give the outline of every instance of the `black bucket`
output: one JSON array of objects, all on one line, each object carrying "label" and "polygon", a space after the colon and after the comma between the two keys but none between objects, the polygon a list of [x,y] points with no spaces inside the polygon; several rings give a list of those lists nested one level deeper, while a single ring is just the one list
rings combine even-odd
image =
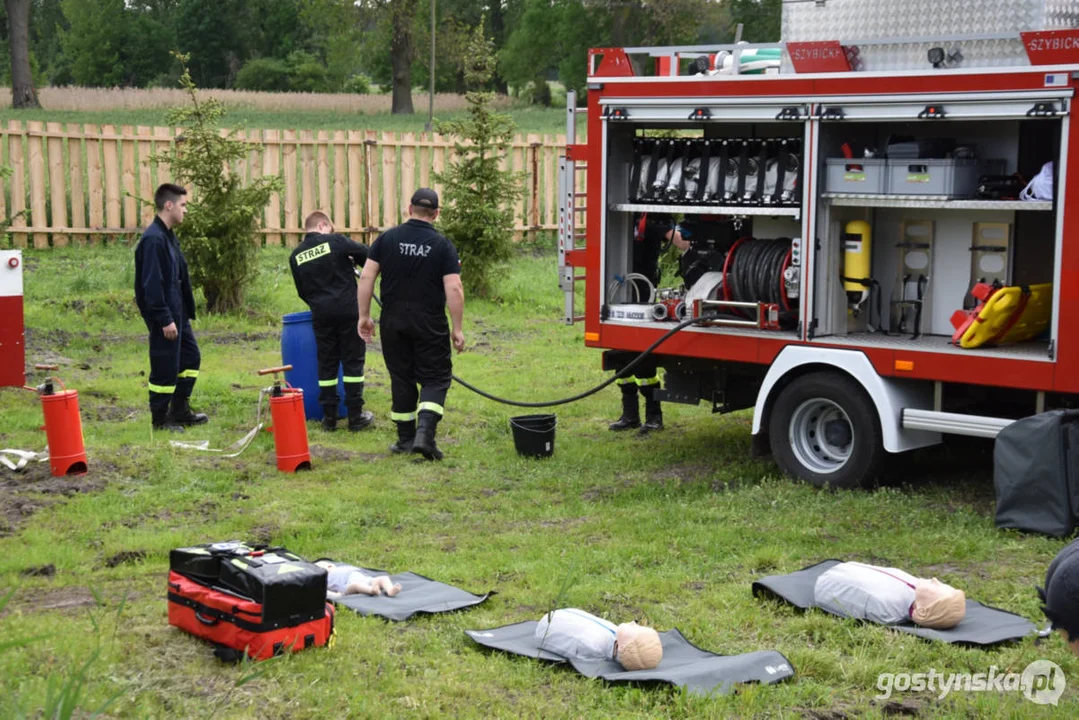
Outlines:
[{"label": "black bucket", "polygon": [[556,422],[556,417],[553,413],[512,417],[510,421],[515,447],[519,455],[530,457],[549,457],[553,454]]}]

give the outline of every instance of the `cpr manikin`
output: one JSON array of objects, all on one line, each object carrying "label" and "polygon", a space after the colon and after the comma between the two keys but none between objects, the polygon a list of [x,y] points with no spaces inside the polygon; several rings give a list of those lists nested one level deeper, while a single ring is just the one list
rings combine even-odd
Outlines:
[{"label": "cpr manikin", "polygon": [[834,566],[818,577],[814,589],[815,604],[820,608],[845,616],[890,625],[912,622],[918,625],[938,629],[948,629],[960,623],[965,615],[966,600],[964,592],[941,582],[935,578],[927,579],[917,578],[901,570],[852,562],[846,562]]},{"label": "cpr manikin", "polygon": [[327,569],[327,594],[332,596],[337,595],[363,594],[374,596],[384,594],[390,597],[396,596],[401,590],[401,585],[393,583],[388,575],[372,576],[367,574],[355,566],[343,564],[339,565],[325,560],[316,561],[317,566]]},{"label": "cpr manikin", "polygon": [[662,660],[662,644],[657,632],[652,628],[641,626],[634,622],[616,625],[577,608],[556,609],[544,615],[537,624],[535,638],[541,648],[568,658],[576,658],[584,660],[615,660],[627,670],[645,670],[655,668]]}]

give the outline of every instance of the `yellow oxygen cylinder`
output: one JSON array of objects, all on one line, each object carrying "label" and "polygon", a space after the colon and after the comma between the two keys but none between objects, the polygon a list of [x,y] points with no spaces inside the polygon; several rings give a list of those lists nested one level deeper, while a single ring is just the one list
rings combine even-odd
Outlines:
[{"label": "yellow oxygen cylinder", "polygon": [[849,306],[855,308],[862,304],[868,296],[871,271],[871,228],[868,222],[861,220],[847,222],[842,236],[843,246],[843,287],[847,294]]}]

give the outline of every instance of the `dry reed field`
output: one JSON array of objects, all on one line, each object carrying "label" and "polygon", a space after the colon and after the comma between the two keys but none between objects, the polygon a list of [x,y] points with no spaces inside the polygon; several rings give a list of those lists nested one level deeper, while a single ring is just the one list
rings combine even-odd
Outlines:
[{"label": "dry reed field", "polygon": [[[206,89],[199,92],[204,96],[216,98],[228,106],[269,111],[290,111],[377,114],[390,113],[392,99],[390,93],[362,95],[351,93],[283,93],[231,90]],[[63,86],[39,88],[38,95],[43,107],[53,111],[98,112],[133,110],[164,109],[184,104],[186,98],[184,90],[164,88],[92,88]],[[436,112],[456,112],[465,110],[467,106],[464,96],[450,93],[436,93],[434,103]],[[414,92],[412,96],[417,113],[428,108],[428,93]],[[496,96],[493,104],[497,107],[507,107],[512,103],[506,96]],[[0,97],[11,98],[10,88],[0,86]]]}]

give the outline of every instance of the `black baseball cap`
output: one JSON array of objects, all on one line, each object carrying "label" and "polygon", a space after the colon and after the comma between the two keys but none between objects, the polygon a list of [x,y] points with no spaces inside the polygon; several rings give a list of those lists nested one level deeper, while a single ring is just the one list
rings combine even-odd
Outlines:
[{"label": "black baseball cap", "polygon": [[438,209],[439,205],[439,199],[437,193],[433,190],[429,188],[419,188],[413,195],[411,199],[411,204],[429,209]]}]

